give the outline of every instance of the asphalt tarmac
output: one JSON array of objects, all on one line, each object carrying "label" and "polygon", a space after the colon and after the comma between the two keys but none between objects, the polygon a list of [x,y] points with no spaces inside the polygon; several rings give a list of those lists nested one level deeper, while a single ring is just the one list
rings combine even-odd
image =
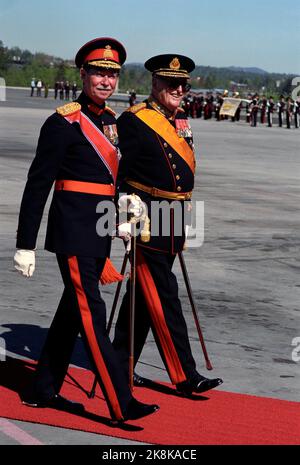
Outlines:
[{"label": "asphalt tarmac", "polygon": [[[260,126],[253,128],[243,122],[191,120],[197,155],[197,173],[193,199],[204,202],[204,242],[202,246],[189,248],[184,254],[210,359],[214,368],[211,373],[206,370],[180,268],[177,262],[175,266],[192,348],[199,372],[211,377],[223,377],[222,390],[288,400],[299,401],[300,383],[300,349],[293,345],[300,336],[299,305],[300,297],[299,260],[300,242],[299,188],[300,168],[300,130]],[[1,203],[0,242],[1,322],[0,335],[2,364],[7,356],[37,359],[60,297],[62,286],[55,257],[43,250],[46,217],[45,213],[39,236],[35,275],[30,279],[25,279],[12,269],[19,207],[28,169],[33,158],[40,128],[43,122],[61,102],[55,102],[52,96],[47,99],[29,96],[25,91],[7,90],[7,102],[0,102],[0,160],[1,180],[0,185]],[[87,433],[15,421],[11,422],[44,444],[134,444],[133,442]],[[151,334],[138,364],[138,373],[156,380],[168,381],[168,377]],[[75,366],[89,367],[79,339],[72,361]],[[113,261],[120,268],[123,256],[122,242],[115,239],[112,254]],[[110,310],[115,289],[114,285],[102,288],[102,294]],[[0,444],[18,444],[17,439],[0,432]]]}]

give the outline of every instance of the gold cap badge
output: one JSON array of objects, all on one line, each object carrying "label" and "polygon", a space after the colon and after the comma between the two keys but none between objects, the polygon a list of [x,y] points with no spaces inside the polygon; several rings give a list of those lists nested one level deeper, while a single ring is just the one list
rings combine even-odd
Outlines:
[{"label": "gold cap badge", "polygon": [[113,53],[111,49],[111,46],[110,45],[106,45],[105,48],[105,50],[103,54],[103,58],[113,58]]},{"label": "gold cap badge", "polygon": [[178,58],[176,56],[170,63],[170,65],[169,65],[171,69],[173,69],[178,70],[180,67],[180,63]]}]

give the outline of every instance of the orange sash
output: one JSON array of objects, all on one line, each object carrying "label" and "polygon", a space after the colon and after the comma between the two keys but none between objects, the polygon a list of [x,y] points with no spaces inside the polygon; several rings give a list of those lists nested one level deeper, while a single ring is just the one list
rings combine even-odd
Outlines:
[{"label": "orange sash", "polygon": [[184,160],[187,163],[193,174],[195,173],[195,158],[194,153],[184,138],[181,138],[177,135],[176,130],[165,117],[154,110],[145,108],[137,112],[135,115],[164,139]]},{"label": "orange sash", "polygon": [[111,175],[115,184],[118,171],[119,159],[117,150],[104,135],[86,115],[79,110],[74,113],[64,116],[67,121],[72,124],[73,123],[78,122],[83,133],[83,134],[93,147],[96,152],[105,165]]}]

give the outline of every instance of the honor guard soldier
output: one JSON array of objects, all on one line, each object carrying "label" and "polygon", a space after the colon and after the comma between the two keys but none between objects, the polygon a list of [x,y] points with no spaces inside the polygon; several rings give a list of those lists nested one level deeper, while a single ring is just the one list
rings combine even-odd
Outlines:
[{"label": "honor guard soldier", "polygon": [[265,119],[267,107],[267,99],[265,95],[263,95],[261,100],[260,115],[260,120],[261,124],[265,124]]},{"label": "honor guard soldier", "polygon": [[274,100],[272,96],[270,96],[267,102],[267,115],[268,127],[272,127],[272,122],[274,109],[275,103],[274,105]]},{"label": "honor guard soldier", "polygon": [[[231,118],[232,122],[239,121],[240,121],[240,116],[241,108],[242,104],[240,103],[236,110],[235,115],[232,117]],[[239,92],[235,91],[232,96],[232,98],[240,98],[240,96]]]},{"label": "honor guard soldier", "polygon": [[[138,361],[151,326],[160,353],[171,381],[180,393],[188,395],[194,392],[203,392],[216,387],[223,382],[220,378],[208,379],[197,372],[189,341],[187,328],[178,294],[178,283],[172,269],[177,253],[182,251],[185,243],[185,226],[180,215],[173,204],[177,203],[184,211],[186,200],[189,204],[194,184],[195,162],[192,131],[185,113],[180,107],[182,100],[191,87],[188,83],[189,74],[195,67],[194,62],[188,57],[176,54],[165,54],[150,58],[145,64],[146,69],[152,73],[152,91],[148,99],[124,112],[117,121],[119,144],[122,154],[118,182],[121,192],[135,193],[147,204],[151,225],[151,233],[149,242],[143,242],[143,238],[137,237],[136,266],[137,280],[135,302],[134,365]],[[130,283],[128,283],[116,324],[113,344],[123,364],[125,370],[128,370],[129,353],[128,326],[130,299]],[[146,380],[135,373],[134,380],[135,385],[144,385]],[[170,226],[164,234],[162,231],[162,224],[157,224],[158,216]],[[166,213],[156,209],[160,201],[168,207]]]},{"label": "honor guard soldier", "polygon": [[72,99],[73,101],[77,99],[77,84],[74,80],[72,87]]},{"label": "honor guard soldier", "polygon": [[256,127],[257,125],[257,119],[258,111],[260,107],[259,96],[258,94],[255,94],[253,97],[251,102],[250,103],[251,125],[252,127]]},{"label": "honor guard soldier", "polygon": [[300,105],[300,99],[298,99],[294,101],[294,121],[295,129],[299,128],[299,123]]},{"label": "honor guard soldier", "polygon": [[83,406],[63,398],[59,393],[65,377],[78,333],[82,336],[87,352],[106,401],[112,419],[116,422],[140,418],[156,411],[159,406],[142,404],[133,398],[128,383],[106,331],[106,307],[99,290],[99,279],[108,280],[113,269],[108,259],[111,245],[111,235],[109,231],[105,234],[97,232],[96,223],[105,213],[97,213],[102,202],[113,204],[119,160],[119,153],[116,145],[118,141],[115,114],[104,102],[114,92],[121,67],[126,58],[126,52],[122,44],[111,38],[97,38],[87,43],[78,51],[75,60],[83,82],[83,91],[76,102],[69,103],[59,108],[46,121],[41,130],[36,155],[30,168],[20,210],[17,238],[17,251],[14,258],[15,268],[29,278],[35,269],[35,253],[37,236],[45,204],[53,183],[54,191],[49,213],[45,245],[46,250],[55,253],[65,287],[37,366],[34,387],[23,398],[24,403],[32,407],[50,407],[78,412],[83,411]]},{"label": "honor guard soldier", "polygon": [[202,117],[203,108],[204,104],[204,97],[202,92],[200,92],[198,98],[198,103],[199,101],[198,108],[197,117],[200,118]]},{"label": "honor guard soldier", "polygon": [[248,94],[247,98],[248,102],[246,104],[246,123],[249,123],[250,125],[251,114],[250,105],[252,98],[251,94]]},{"label": "honor guard soldier", "polygon": [[281,95],[280,98],[279,102],[277,103],[278,113],[278,126],[281,127],[282,127],[283,123],[283,114],[285,110],[285,101],[284,96]]},{"label": "honor guard soldier", "polygon": [[293,114],[294,109],[294,105],[293,101],[291,97],[288,97],[286,100],[286,121],[287,129],[290,129],[291,127],[291,122]]},{"label": "honor guard soldier", "polygon": [[220,121],[221,120],[220,115],[220,110],[223,104],[223,102],[224,100],[219,92],[218,91],[216,95],[215,108],[215,115],[216,121]]}]

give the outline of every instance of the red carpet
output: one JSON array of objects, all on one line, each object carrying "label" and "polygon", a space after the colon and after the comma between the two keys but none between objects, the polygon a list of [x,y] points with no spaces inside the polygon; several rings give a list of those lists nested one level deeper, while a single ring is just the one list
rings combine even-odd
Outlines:
[{"label": "red carpet", "polygon": [[[156,389],[135,388],[135,395],[139,400],[160,405],[160,410],[155,414],[144,419],[128,422],[120,428],[110,426],[108,410],[99,390],[95,399],[89,400],[81,389],[67,376],[62,392],[68,398],[85,403],[86,413],[82,416],[76,416],[72,414],[51,409],[36,409],[23,406],[20,401],[19,394],[32,378],[34,363],[16,359],[9,359],[0,363],[1,376],[4,386],[0,388],[1,398],[0,415],[6,418],[67,428],[149,443],[172,445],[242,445],[300,445],[300,403],[226,392],[217,390],[195,396],[193,400],[179,397],[170,385],[155,383]],[[75,368],[71,368],[69,372],[85,389],[89,389],[93,381],[93,375],[88,371]]]}]

